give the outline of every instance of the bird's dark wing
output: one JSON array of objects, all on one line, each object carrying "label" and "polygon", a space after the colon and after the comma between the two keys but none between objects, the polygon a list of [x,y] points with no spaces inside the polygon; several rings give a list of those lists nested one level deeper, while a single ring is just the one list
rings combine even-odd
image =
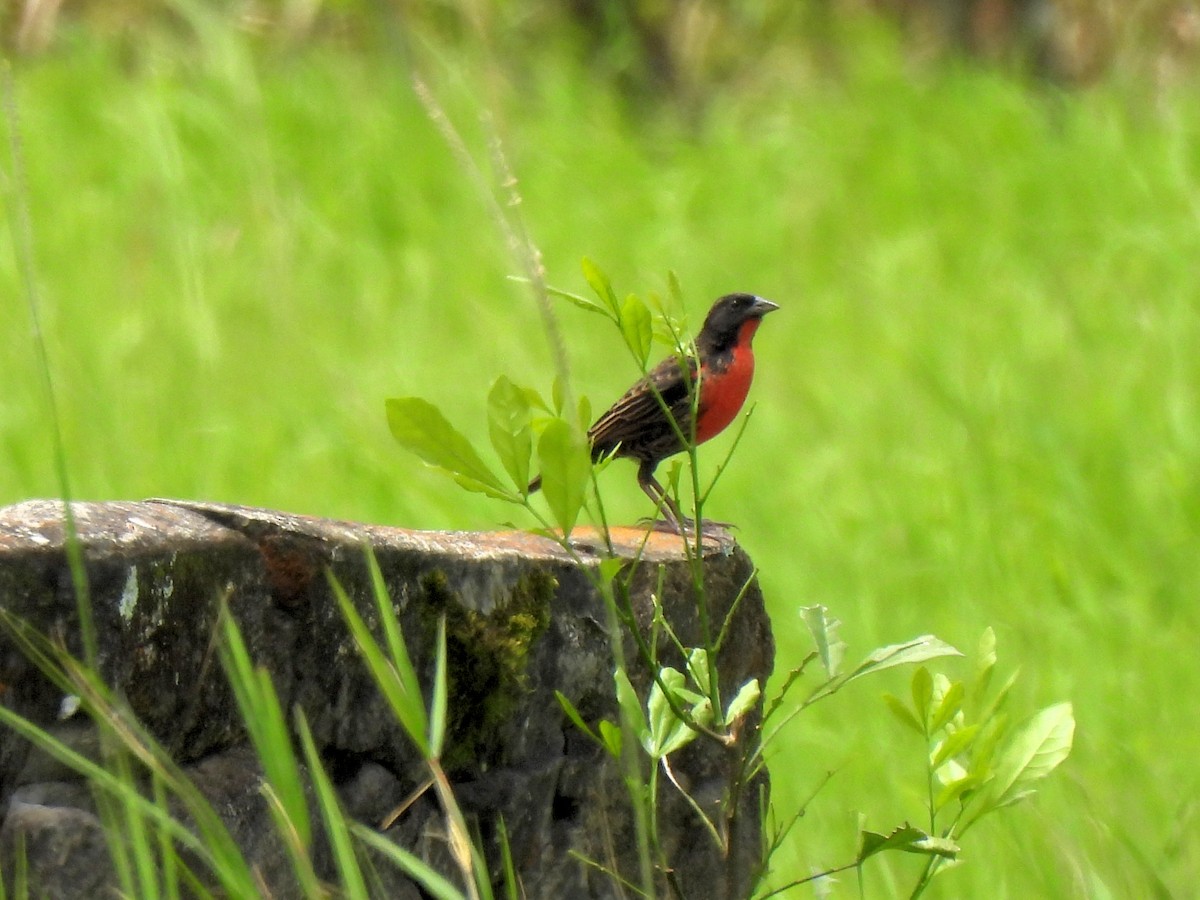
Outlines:
[{"label": "bird's dark wing", "polygon": [[[589,431],[594,459],[611,452],[620,445],[619,455],[645,459],[660,459],[684,448],[669,422],[651,385],[657,389],[685,435],[690,431],[690,400],[683,370],[677,357],[671,357],[660,364],[632,387],[606,412],[598,419]],[[695,372],[695,362],[688,359],[688,373]]]}]

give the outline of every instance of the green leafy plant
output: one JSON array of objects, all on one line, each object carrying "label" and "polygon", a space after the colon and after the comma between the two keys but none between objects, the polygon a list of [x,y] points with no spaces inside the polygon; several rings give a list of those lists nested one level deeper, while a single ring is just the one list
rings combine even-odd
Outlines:
[{"label": "green leafy plant", "polygon": [[[584,434],[590,411],[586,398],[566,409],[566,389],[556,383],[548,403],[536,392],[500,377],[488,393],[488,431],[499,472],[428,402],[413,397],[388,402],[389,422],[398,440],[464,487],[528,509],[542,533],[555,540],[587,573],[609,612],[616,719],[587,723],[565,695],[558,694],[565,715],[621,768],[632,808],[640,866],[635,890],[643,896],[682,892],[660,834],[663,791],[674,791],[684,798],[717,855],[729,852],[729,823],[738,799],[765,765],[782,729],[812,706],[866,676],[914,664],[910,703],[886,695],[887,706],[925,742],[929,826],[922,828],[906,822],[886,832],[861,828],[855,859],[776,889],[766,886],[771,857],[797,819],[769,832],[753,894],[760,898],[855,867],[889,851],[919,854],[927,860],[912,894],[917,897],[935,876],[957,860],[962,836],[981,818],[1024,799],[1069,753],[1074,724],[1069,703],[1048,707],[1018,730],[1009,730],[1004,708],[1014,679],[988,694],[996,661],[994,638],[986,632],[974,678],[965,684],[927,670],[925,662],[961,653],[932,634],[880,648],[848,668],[837,622],[822,605],[800,610],[815,647],[758,715],[764,687],[754,678],[738,686],[731,699],[721,697],[718,658],[747,581],[722,621],[709,621],[701,528],[682,537],[680,545],[690,566],[700,626],[700,645],[682,642],[665,612],[661,569],[648,631],[634,617],[631,589],[642,555],[629,559],[614,554]],[[262,792],[303,897],[328,897],[333,889],[319,878],[311,858],[317,819],[331,846],[341,894],[368,897],[370,874],[364,870],[362,850],[370,848],[439,898],[490,898],[491,873],[441,767],[448,704],[444,623],[439,625],[427,701],[378,567],[367,550],[376,634],[335,579],[330,584],[364,664],[429,772],[424,788],[436,794],[462,889],[423,861],[343,812],[301,710],[287,717],[265,670],[253,664],[232,616],[221,614],[218,652],[264,772]],[[88,667],[1,610],[0,619],[25,652],[101,728],[107,755],[99,762],[82,757],[44,730],[0,707],[0,720],[90,780],[98,790],[119,882],[130,896],[209,896],[211,883],[230,895],[254,896],[259,883],[219,818],[183,773]],[[576,305],[603,312],[619,330],[635,364],[645,372],[649,339],[669,340],[678,353],[689,344],[679,321],[649,313],[650,304],[621,301],[598,269],[589,263],[584,272],[598,300],[575,297]],[[673,759],[695,741],[709,741],[736,752],[740,771],[717,813],[699,803],[676,773]],[[610,554],[597,565],[585,563],[571,544],[570,532],[584,512],[594,517]],[[686,455],[695,521],[720,471],[702,491],[694,445]],[[532,504],[527,482],[536,462],[542,474],[547,513]],[[502,868],[507,896],[519,895],[518,877],[502,837]],[[822,673],[802,700],[793,693],[815,667]],[[625,876],[595,859],[580,860],[627,884]],[[632,635],[638,658],[625,659],[624,634]],[[649,676],[643,694],[635,687],[634,666]],[[181,804],[194,826],[184,826],[171,808]],[[679,467],[670,482],[678,498]]]},{"label": "green leafy plant", "polygon": [[[927,860],[913,896],[959,854],[958,839],[979,817],[1021,799],[1030,782],[1045,775],[1069,753],[1071,720],[1069,704],[1044,710],[1009,746],[992,768],[992,754],[1004,730],[996,711],[1011,682],[972,724],[964,721],[965,686],[928,673],[925,662],[962,653],[931,634],[879,648],[848,669],[843,666],[845,645],[838,636],[840,623],[820,604],[800,610],[816,648],[786,679],[759,722],[742,727],[761,699],[762,687],[755,679],[742,684],[728,705],[722,705],[716,661],[734,610],[714,628],[709,616],[703,560],[703,528],[696,528],[680,542],[692,574],[702,646],[684,646],[655,596],[655,617],[651,634],[642,633],[632,613],[629,587],[641,553],[630,564],[613,554],[604,507],[586,445],[589,405],[583,398],[571,415],[564,415],[564,387],[556,381],[549,404],[534,390],[500,377],[489,392],[488,431],[492,448],[512,486],[490,469],[468,438],[448,424],[433,405],[416,397],[387,401],[392,433],[401,444],[469,490],[480,491],[529,511],[539,526],[584,568],[608,608],[618,720],[588,724],[564,694],[557,695],[566,716],[623,767],[639,830],[642,895],[655,896],[658,875],[682,893],[657,835],[662,777],[683,796],[713,842],[713,853],[728,852],[726,822],[707,813],[675,776],[670,757],[699,738],[740,750],[741,772],[726,802],[725,815],[731,815],[737,793],[750,785],[782,729],[809,707],[862,678],[903,665],[915,665],[913,711],[889,698],[889,706],[919,730],[930,746],[930,817],[927,831],[905,823],[885,834],[862,829],[855,860],[776,889],[757,887],[760,898],[861,865],[888,850],[924,855]],[[666,314],[664,302],[653,294],[649,303],[632,294],[621,300],[603,270],[586,258],[581,267],[592,297],[550,287],[548,292],[608,321],[621,338],[634,366],[645,375],[655,339],[684,356],[695,348],[680,319]],[[676,464],[668,480],[678,505],[681,480],[690,482],[690,510],[701,523],[703,506],[729,459],[722,460],[709,484],[702,484],[693,435],[684,434],[686,480]],[[598,566],[587,566],[575,553],[569,534],[583,511],[590,511],[610,555]],[[647,695],[639,696],[622,650],[621,633],[633,635],[640,663],[651,677]],[[533,504],[527,485],[535,447],[549,516]],[[812,662],[818,662],[824,676],[802,700],[790,696]],[[758,884],[764,885],[770,859],[796,818],[767,841]],[[685,664],[679,667],[659,662],[660,634]],[[961,805],[952,825],[940,828],[936,813],[953,800]],[[669,295],[677,308],[683,306],[678,280],[669,277]],[[985,688],[995,662],[994,651],[977,679]],[[595,860],[583,860],[617,878],[622,877]],[[940,794],[931,793],[936,779],[944,781]]]},{"label": "green leafy plant", "polygon": [[[790,673],[764,718],[768,723],[782,707],[784,697],[801,678],[810,662],[819,660],[826,678],[769,730],[762,745],[768,748],[785,725],[811,704],[828,697],[859,678],[903,664],[918,664],[910,680],[910,703],[886,692],[883,701],[901,723],[924,740],[927,827],[923,828],[905,822],[886,833],[860,828],[857,853],[852,861],[785,884],[760,895],[763,900],[795,886],[820,880],[853,868],[862,880],[862,864],[879,854],[894,851],[925,856],[925,863],[909,896],[920,897],[935,876],[958,862],[962,836],[981,818],[1033,795],[1036,783],[1049,775],[1070,754],[1075,724],[1071,703],[1059,703],[1042,709],[1014,732],[1005,708],[1017,675],[1012,674],[996,692],[989,692],[997,661],[994,632],[988,627],[980,641],[973,678],[958,682],[941,673],[932,673],[923,663],[937,658],[963,655],[958,650],[929,635],[874,651],[848,672],[841,667],[845,646],[837,634],[841,624],[821,606],[801,610],[816,647],[802,665]],[[795,819],[776,831],[768,846],[768,855],[779,847]]]},{"label": "green leafy plant", "polygon": [[[922,739],[926,752],[926,790],[929,833],[946,847],[956,847],[962,836],[983,818],[1032,796],[1037,784],[1062,763],[1071,752],[1075,726],[1072,704],[1066,701],[1043,708],[1015,729],[1005,708],[1017,674],[1011,675],[995,692],[989,692],[997,661],[995,634],[989,627],[980,639],[974,676],[968,681],[957,681],[919,666],[911,678],[910,703],[885,693],[884,700],[899,722]],[[911,896],[919,897],[934,876],[954,858],[949,852],[931,855]]]},{"label": "green leafy plant", "polygon": [[[679,784],[670,767],[670,755],[700,736],[729,747],[737,743],[742,720],[756,703],[762,689],[755,680],[743,685],[728,707],[721,706],[715,660],[723,627],[714,630],[710,622],[704,577],[702,528],[695,528],[680,541],[690,565],[703,645],[685,648],[658,609],[654,628],[664,631],[686,665],[684,671],[658,662],[659,639],[640,630],[633,612],[631,584],[640,562],[640,550],[632,561],[616,557],[585,433],[590,423],[590,405],[585,396],[567,411],[567,387],[557,379],[548,402],[535,389],[517,385],[503,376],[494,382],[488,397],[488,432],[492,448],[512,486],[486,464],[469,439],[447,423],[434,405],[420,398],[400,398],[387,401],[388,421],[396,441],[464,486],[526,509],[537,523],[536,530],[552,539],[582,567],[606,605],[620,720],[588,728],[566,698],[559,695],[567,715],[599,741],[620,765],[634,810],[640,863],[640,891],[653,896],[660,876],[673,883],[673,865],[664,855],[657,831],[660,772],[684,795],[720,848],[724,842],[720,829]],[[549,293],[612,323],[638,372],[645,375],[656,339],[682,358],[695,350],[681,319],[666,310],[683,306],[677,278],[669,277],[669,301],[652,294],[648,301],[632,293],[620,299],[605,272],[585,258],[581,271],[595,298],[548,287]],[[584,511],[593,519],[608,555],[599,566],[586,565],[570,541],[571,532]],[[693,521],[702,522],[703,503],[720,473],[702,490],[693,435],[678,434],[687,451],[684,465],[690,473]],[[651,677],[650,693],[643,701],[633,688],[621,635],[633,635],[640,663]],[[535,503],[528,484],[533,450],[548,513]],[[678,506],[680,467],[674,466],[668,480]]]}]

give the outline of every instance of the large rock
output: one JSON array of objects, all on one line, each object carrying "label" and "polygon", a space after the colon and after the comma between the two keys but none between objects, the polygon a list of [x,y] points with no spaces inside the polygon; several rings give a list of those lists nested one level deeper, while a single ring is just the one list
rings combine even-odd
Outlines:
[{"label": "large rock", "polygon": [[[446,617],[450,688],[449,735],[443,760],[462,804],[494,851],[497,818],[502,814],[526,894],[530,898],[616,897],[622,894],[608,876],[580,863],[571,852],[612,864],[636,881],[637,859],[627,795],[615,763],[564,717],[553,692],[566,694],[588,723],[615,718],[608,616],[583,567],[552,541],[532,534],[418,532],[213,504],[152,501],[75,504],[72,509],[84,557],[100,674],[210,798],[277,897],[293,893],[283,846],[272,834],[258,789],[261,777],[215,649],[218,611],[227,602],[255,661],[268,669],[285,708],[301,708],[349,814],[376,825],[421,782],[425,770],[361,661],[328,585],[326,570],[332,571],[372,627],[378,626],[363,549],[372,546],[423,683],[430,683],[437,620]],[[34,882],[51,897],[98,896],[113,877],[99,820],[78,778],[9,730],[0,730],[0,868],[9,873],[12,848],[23,840]],[[728,853],[718,852],[678,792],[664,787],[661,841],[687,897],[738,897],[745,893],[760,855],[759,804],[765,773],[729,800],[755,717],[737,747],[700,739],[673,758],[675,774],[729,835]],[[67,560],[62,502],[32,501],[0,509],[0,605],[77,655],[83,654],[75,592]],[[774,645],[760,595],[749,560],[727,534],[705,539],[703,559],[710,628],[719,629],[740,593],[718,661],[724,698],[752,677],[764,682],[772,667]],[[633,580],[632,604],[641,633],[650,635],[654,591],[685,646],[703,642],[691,572],[678,536],[616,528],[613,550],[626,560],[642,552]],[[0,631],[0,695],[5,705],[87,752],[96,736],[61,690],[43,677],[6,631]],[[443,870],[448,869],[437,802],[428,794],[412,805],[386,833]],[[628,632],[622,642],[635,686],[644,697],[651,679]],[[573,545],[584,568],[600,565],[598,536],[577,531]],[[387,897],[419,896],[402,875],[387,872],[378,889]],[[657,650],[663,663],[681,666],[673,644],[660,636]],[[328,852],[317,850],[319,875],[335,878]]]}]

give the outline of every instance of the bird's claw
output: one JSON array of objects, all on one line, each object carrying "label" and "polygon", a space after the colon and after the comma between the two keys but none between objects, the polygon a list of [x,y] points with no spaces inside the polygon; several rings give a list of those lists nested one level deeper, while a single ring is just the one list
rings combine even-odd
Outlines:
[{"label": "bird's claw", "polygon": [[[652,519],[644,516],[638,523],[652,531],[660,533],[684,535],[696,533],[695,520],[688,518],[677,520],[671,517]],[[737,527],[731,523],[706,519],[702,519],[700,525],[700,534],[704,536],[713,536],[721,532]]]}]

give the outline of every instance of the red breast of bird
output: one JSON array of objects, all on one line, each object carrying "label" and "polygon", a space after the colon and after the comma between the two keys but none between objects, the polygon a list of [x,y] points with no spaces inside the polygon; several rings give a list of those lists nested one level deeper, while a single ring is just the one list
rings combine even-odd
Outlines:
[{"label": "red breast of bird", "polygon": [[[702,443],[717,435],[735,419],[747,398],[753,378],[755,365],[751,340],[762,321],[759,317],[748,320],[741,325],[737,340],[729,351],[709,360],[702,371],[700,406],[695,438],[697,444]],[[713,379],[705,389],[704,378]]]}]

